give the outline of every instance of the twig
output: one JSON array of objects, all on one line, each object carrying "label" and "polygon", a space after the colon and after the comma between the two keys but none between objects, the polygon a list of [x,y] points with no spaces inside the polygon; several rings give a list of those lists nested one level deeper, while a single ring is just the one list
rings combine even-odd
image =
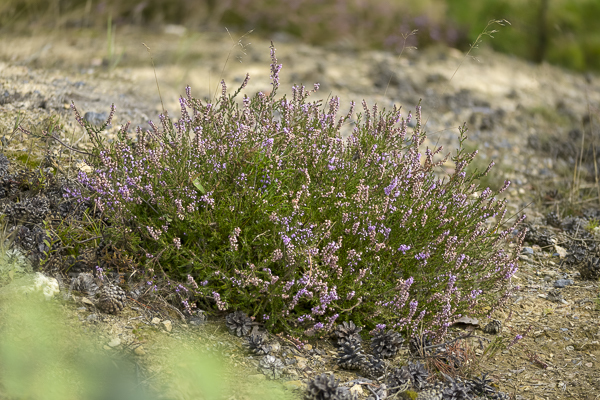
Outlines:
[{"label": "twig", "polygon": [[[94,157],[94,155],[90,153],[80,150],[74,148],[70,146],[63,142],[55,136],[48,132],[44,131],[43,131],[47,136],[48,137],[57,141],[62,145],[70,150],[78,153],[87,155],[91,157]],[[36,135],[35,135],[29,131],[19,126],[18,129],[22,132],[28,135],[36,137]]]}]

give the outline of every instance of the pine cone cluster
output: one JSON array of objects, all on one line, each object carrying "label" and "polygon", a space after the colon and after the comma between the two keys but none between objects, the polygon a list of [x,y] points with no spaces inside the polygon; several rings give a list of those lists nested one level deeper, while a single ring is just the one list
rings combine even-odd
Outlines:
[{"label": "pine cone cluster", "polygon": [[250,317],[245,313],[241,311],[236,311],[231,313],[226,316],[226,325],[232,334],[234,334],[239,337],[248,335],[251,330],[252,326],[252,321]]},{"label": "pine cone cluster", "polygon": [[117,314],[124,309],[126,299],[126,295],[124,291],[118,286],[110,284],[104,284],[99,290],[97,294],[99,296],[97,306],[100,310],[106,313],[113,314]]}]

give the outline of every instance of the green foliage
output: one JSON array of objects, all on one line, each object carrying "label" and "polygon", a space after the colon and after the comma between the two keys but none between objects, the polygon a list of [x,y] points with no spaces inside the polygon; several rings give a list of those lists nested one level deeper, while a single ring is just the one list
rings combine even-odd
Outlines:
[{"label": "green foliage", "polygon": [[342,126],[354,117],[353,110],[339,119],[337,97],[326,105],[306,100],[311,93],[303,87],[294,87],[292,99],[276,97],[279,69],[272,49],[273,92],[235,101],[243,86],[230,96],[223,82],[222,95],[213,103],[203,103],[190,95],[181,99],[182,117],[177,122],[161,115],[161,129],[152,124],[150,132],[139,131],[135,146],[123,127],[116,142],[106,144],[98,130],[77,116],[93,141],[95,158],[90,160],[96,173],[79,175],[80,182],[91,191],[98,207],[111,219],[112,239],[122,246],[128,246],[147,268],[161,269],[174,280],[187,279],[191,300],[214,303],[219,309],[243,309],[272,328],[309,334],[330,329],[337,318],[353,318],[356,323],[372,325],[383,323],[412,332],[421,322],[439,337],[445,334],[448,324],[459,314],[486,315],[510,292],[509,278],[515,270],[517,249],[508,253],[501,247],[511,229],[499,230],[506,205],[489,189],[480,188],[478,182],[490,170],[465,172],[476,154],[464,151],[465,130],[460,130],[460,146],[453,158],[454,172],[441,180],[435,173],[443,161],[437,149],[421,149],[425,136],[418,107],[413,135],[407,133],[408,124],[397,109],[380,111],[363,104],[364,113],[355,116],[355,129],[348,138],[341,137]]},{"label": "green foliage", "polygon": [[169,379],[155,391],[146,388],[145,383],[136,373],[136,363],[145,368],[145,360],[136,359],[111,351],[98,350],[98,334],[90,336],[83,331],[80,321],[65,314],[66,307],[55,300],[46,301],[37,296],[25,295],[20,288],[24,285],[31,285],[31,280],[26,276],[0,288],[0,399],[52,400],[78,399],[147,400],[172,397],[174,393],[181,394],[180,398],[216,400],[238,394],[243,386],[245,398],[254,399],[280,399],[293,397],[276,385],[256,387],[244,378],[236,377],[234,381],[225,374],[224,360],[214,354],[207,354],[199,347],[197,338],[175,340],[163,334],[158,348],[166,349],[159,354],[161,377]]},{"label": "green foliage", "polygon": [[600,33],[597,22],[600,17],[600,3],[594,0],[525,0],[492,0],[488,1],[459,0],[446,3],[449,16],[460,25],[468,27],[469,40],[473,41],[485,25],[485,20],[506,18],[511,22],[512,28],[503,31],[490,45],[496,50],[511,54],[534,61],[544,60],[573,69],[581,71],[600,68]]}]

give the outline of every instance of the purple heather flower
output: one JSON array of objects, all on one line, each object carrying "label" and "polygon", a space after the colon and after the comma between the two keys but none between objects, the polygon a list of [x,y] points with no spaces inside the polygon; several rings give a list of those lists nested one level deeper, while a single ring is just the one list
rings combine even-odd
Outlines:
[{"label": "purple heather flower", "polygon": [[406,254],[406,250],[407,251],[411,249],[411,246],[405,245],[400,245],[400,248],[399,246],[398,251],[400,251],[404,254]]}]

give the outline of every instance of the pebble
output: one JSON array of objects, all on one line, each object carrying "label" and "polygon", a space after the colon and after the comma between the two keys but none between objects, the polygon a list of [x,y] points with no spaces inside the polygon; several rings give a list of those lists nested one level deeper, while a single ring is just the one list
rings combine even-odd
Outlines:
[{"label": "pebble", "polygon": [[305,345],[304,345],[303,349],[307,351],[313,350],[311,349],[313,348],[312,345],[308,344],[307,344]]},{"label": "pebble", "polygon": [[359,396],[364,394],[362,393],[364,393],[361,385],[357,384],[355,384],[350,388],[350,392],[351,392],[353,396]]},{"label": "pebble", "polygon": [[163,320],[162,323],[167,331],[167,332],[171,332],[172,330],[172,325],[171,321],[167,320]]},{"label": "pebble", "polygon": [[81,300],[82,303],[90,305],[94,305],[94,303],[86,297],[82,297]]},{"label": "pebble", "polygon": [[534,251],[532,247],[523,247],[522,252],[522,254],[529,255],[533,255],[534,253]]},{"label": "pebble", "polygon": [[162,321],[159,318],[155,317],[151,320],[151,321],[152,324],[156,325],[160,323]]},{"label": "pebble", "polygon": [[98,113],[89,111],[85,113],[83,119],[89,122],[90,124],[99,126],[103,124],[107,120],[108,116],[109,115],[105,112]]},{"label": "pebble", "polygon": [[281,346],[279,342],[275,341],[271,343],[270,342],[271,352],[273,353],[277,353],[281,350]]},{"label": "pebble", "polygon": [[561,288],[571,285],[575,282],[574,281],[570,279],[560,279],[554,282],[554,287]]},{"label": "pebble", "polygon": [[114,338],[108,343],[108,347],[109,346],[112,348],[119,346],[121,344],[121,340],[118,338]]},{"label": "pebble", "polygon": [[145,355],[146,353],[142,346],[139,346],[134,349],[134,353],[137,355]]}]

